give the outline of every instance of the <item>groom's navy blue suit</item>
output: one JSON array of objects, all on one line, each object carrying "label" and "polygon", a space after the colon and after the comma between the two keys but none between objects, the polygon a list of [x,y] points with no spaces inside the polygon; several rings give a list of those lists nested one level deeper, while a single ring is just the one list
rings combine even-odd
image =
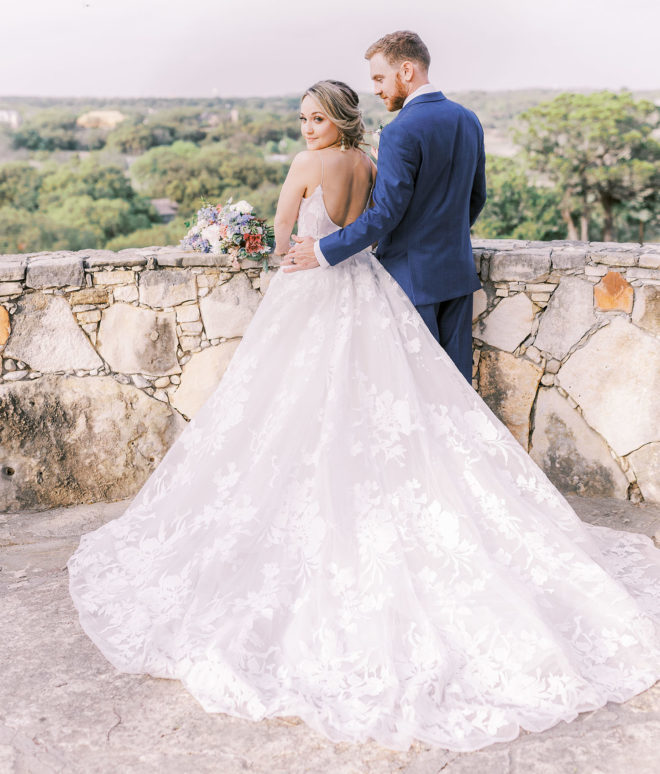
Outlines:
[{"label": "groom's navy blue suit", "polygon": [[321,239],[318,247],[331,266],[378,241],[376,256],[405,291],[437,339],[469,382],[472,374],[472,293],[482,286],[475,268],[470,239],[470,229],[486,201],[485,160],[483,130],[475,114],[436,91],[417,96],[402,108],[398,116],[382,130],[378,155],[378,172],[373,194],[374,206],[348,226]]}]

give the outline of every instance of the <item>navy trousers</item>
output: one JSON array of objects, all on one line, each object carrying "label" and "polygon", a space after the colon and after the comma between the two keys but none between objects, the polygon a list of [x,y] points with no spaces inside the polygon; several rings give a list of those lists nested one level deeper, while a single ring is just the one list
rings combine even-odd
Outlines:
[{"label": "navy trousers", "polygon": [[472,324],[473,292],[466,295],[445,300],[438,303],[422,305],[416,307],[429,329],[471,386],[472,384]]}]

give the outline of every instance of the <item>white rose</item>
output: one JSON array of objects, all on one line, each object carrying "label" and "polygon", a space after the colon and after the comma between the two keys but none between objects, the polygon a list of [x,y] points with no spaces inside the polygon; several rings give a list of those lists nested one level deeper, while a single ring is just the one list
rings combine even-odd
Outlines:
[{"label": "white rose", "polygon": [[248,214],[252,212],[254,208],[246,200],[242,200],[233,205],[234,209],[241,214]]}]

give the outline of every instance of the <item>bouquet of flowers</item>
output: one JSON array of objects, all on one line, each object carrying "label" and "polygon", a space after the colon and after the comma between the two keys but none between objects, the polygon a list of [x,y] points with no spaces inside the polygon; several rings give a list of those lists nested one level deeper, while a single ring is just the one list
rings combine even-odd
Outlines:
[{"label": "bouquet of flowers", "polygon": [[268,255],[271,251],[274,236],[272,227],[268,226],[265,220],[253,216],[253,206],[244,200],[232,204],[231,198],[222,206],[212,204],[202,197],[202,207],[198,211],[196,224],[188,220],[185,224],[189,231],[179,244],[184,248],[206,253],[231,255],[234,268],[240,268],[239,258],[249,258],[255,260],[261,259],[264,269],[268,271]]}]

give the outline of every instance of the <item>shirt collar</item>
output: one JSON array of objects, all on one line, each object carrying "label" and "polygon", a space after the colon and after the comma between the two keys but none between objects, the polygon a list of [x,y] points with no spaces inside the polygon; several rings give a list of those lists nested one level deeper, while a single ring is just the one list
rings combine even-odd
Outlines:
[{"label": "shirt collar", "polygon": [[430,82],[419,87],[415,91],[408,95],[403,104],[403,108],[411,101],[418,96],[428,93],[436,92],[437,90]]}]

